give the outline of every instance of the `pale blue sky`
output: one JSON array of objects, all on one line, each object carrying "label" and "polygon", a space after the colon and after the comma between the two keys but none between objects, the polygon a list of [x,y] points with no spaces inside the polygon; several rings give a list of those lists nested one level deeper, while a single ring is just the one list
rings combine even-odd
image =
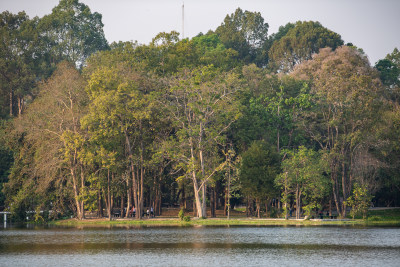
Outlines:
[{"label": "pale blue sky", "polygon": [[[319,21],[324,26],[340,34],[345,42],[350,42],[364,50],[369,57],[372,65],[378,60],[384,57],[396,47],[400,48],[400,0],[185,0],[185,37],[193,37],[200,32],[204,33],[211,29],[215,30],[222,22],[225,16],[234,12],[237,7],[247,10],[260,12],[270,27],[269,34],[276,32],[280,26],[284,25],[288,22],[295,22],[299,20],[310,20]],[[127,41],[136,40],[141,43],[148,44],[157,33],[164,31],[168,32],[174,30],[181,32],[182,26],[182,0],[80,0],[91,8],[92,12],[96,11],[103,15],[104,30],[107,39],[110,43],[114,41]],[[0,12],[7,10],[13,13],[25,10],[30,17],[43,15],[51,13],[51,9],[58,4],[58,0],[0,0]]]}]

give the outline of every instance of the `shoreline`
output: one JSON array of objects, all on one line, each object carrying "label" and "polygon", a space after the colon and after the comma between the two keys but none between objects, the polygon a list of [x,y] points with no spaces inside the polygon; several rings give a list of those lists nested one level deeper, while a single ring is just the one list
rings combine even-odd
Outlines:
[{"label": "shoreline", "polygon": [[204,219],[192,218],[192,220],[188,222],[181,221],[177,218],[146,218],[141,220],[133,219],[114,219],[110,221],[106,218],[94,219],[87,219],[83,220],[71,219],[50,222],[51,225],[64,226],[133,226],[153,227],[172,226],[176,227],[183,226],[193,227],[204,226],[355,226],[378,227],[400,227],[400,220],[383,220],[341,219],[290,219],[286,220],[282,218],[275,219],[271,218],[237,218],[228,220],[225,218],[212,218]]}]

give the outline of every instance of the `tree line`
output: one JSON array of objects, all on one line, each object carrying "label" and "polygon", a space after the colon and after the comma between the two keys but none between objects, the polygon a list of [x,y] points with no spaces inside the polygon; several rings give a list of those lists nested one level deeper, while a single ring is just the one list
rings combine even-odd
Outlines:
[{"label": "tree line", "polygon": [[248,216],[278,216],[282,211],[286,216],[296,206],[296,217],[322,210],[336,210],[340,217],[347,217],[348,207],[361,212],[373,202],[377,205],[399,205],[400,178],[399,113],[400,54],[397,49],[372,67],[362,49],[343,41],[340,35],[313,21],[289,23],[279,28],[277,33],[268,35],[268,26],[259,12],[237,10],[226,17],[218,28],[192,38],[180,39],[178,32],[160,33],[147,45],[134,42],[120,42],[109,45],[104,36],[101,16],[76,0],[61,0],[49,16],[30,19],[25,13],[13,14],[6,11],[0,14],[1,31],[0,94],[2,126],[0,155],[2,159],[0,205],[22,218],[26,211],[37,210],[37,219],[42,219],[39,211],[51,211],[50,219],[73,215],[82,220],[87,212],[110,217],[117,208],[122,216],[129,216],[131,208],[135,206],[137,218],[141,218],[145,209],[151,206],[157,215],[162,214],[162,207],[178,205],[199,217],[216,216],[216,209],[223,209],[227,217],[235,205],[246,204]]}]

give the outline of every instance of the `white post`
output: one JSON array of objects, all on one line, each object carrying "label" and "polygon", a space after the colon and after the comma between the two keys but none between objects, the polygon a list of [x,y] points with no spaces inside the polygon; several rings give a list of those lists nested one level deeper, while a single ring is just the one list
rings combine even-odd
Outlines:
[{"label": "white post", "polygon": [[182,41],[184,38],[184,4],[183,2],[182,9]]}]

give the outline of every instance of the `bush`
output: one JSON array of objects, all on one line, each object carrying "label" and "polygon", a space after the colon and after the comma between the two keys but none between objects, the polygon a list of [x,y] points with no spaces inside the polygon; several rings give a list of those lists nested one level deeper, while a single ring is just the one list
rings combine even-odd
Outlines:
[{"label": "bush", "polygon": [[370,216],[368,219],[368,221],[380,221],[383,219],[379,216]]},{"label": "bush", "polygon": [[184,215],[184,209],[181,209],[178,215],[178,217],[179,217],[181,221],[183,221],[185,216]]},{"label": "bush", "polygon": [[191,220],[190,216],[184,216],[183,219],[183,221],[188,222]]},{"label": "bush", "polygon": [[272,207],[269,212],[269,217],[272,218],[277,218],[279,217],[279,213],[278,209],[277,209],[273,207]]},{"label": "bush", "polygon": [[365,219],[366,219],[369,206],[370,206],[373,196],[369,193],[368,188],[365,186],[360,185],[356,183],[354,186],[354,188],[352,196],[348,197],[347,202],[346,200],[345,204],[351,207],[350,215],[351,215],[353,219],[357,216],[362,215],[364,220]]}]

